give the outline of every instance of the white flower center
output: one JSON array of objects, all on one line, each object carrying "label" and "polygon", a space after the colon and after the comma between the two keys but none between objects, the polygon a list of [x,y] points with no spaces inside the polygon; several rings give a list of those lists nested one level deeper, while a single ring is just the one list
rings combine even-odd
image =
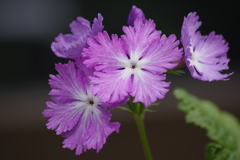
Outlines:
[{"label": "white flower center", "polygon": [[130,60],[128,61],[128,65],[124,67],[132,69],[133,70],[139,68],[138,63],[139,60],[136,61]]},{"label": "white flower center", "polygon": [[128,78],[132,75],[134,75],[135,78],[140,77],[141,77],[142,72],[143,74],[144,67],[146,64],[147,63],[145,59],[144,61],[144,58],[141,58],[136,56],[132,56],[132,57],[122,60],[124,59],[119,59],[120,65],[121,67],[122,65],[121,71],[122,69],[122,77],[120,78]]},{"label": "white flower center", "polygon": [[138,75],[139,72],[141,72],[142,68],[140,60],[132,60],[130,58],[125,66],[125,73],[126,71],[129,75],[132,74],[130,75],[134,74],[132,75]]},{"label": "white flower center", "polygon": [[190,62],[190,66],[197,66],[199,63],[200,58],[201,60],[201,55],[198,53],[194,51],[192,47],[190,47],[190,50],[192,54],[191,58],[188,58],[188,59]]},{"label": "white flower center", "polygon": [[93,115],[98,118],[99,118],[100,111],[99,110],[98,106],[100,103],[100,102],[97,96],[95,96],[89,91],[88,91],[86,96],[86,100],[84,101],[85,105],[84,106],[85,110],[83,116],[86,117],[90,117],[88,116]]},{"label": "white flower center", "polygon": [[94,96],[89,90],[87,93],[87,100],[85,100],[86,105],[90,107],[95,108],[100,104],[100,102],[97,96]]},{"label": "white flower center", "polygon": [[121,77],[119,78],[126,79],[134,75],[134,78],[138,79],[141,78],[146,66],[149,62],[146,58],[139,56],[141,54],[130,54],[132,55],[127,57],[129,58],[120,59],[119,57],[118,62],[119,62],[118,65],[120,67],[119,69],[121,73]]},{"label": "white flower center", "polygon": [[79,104],[80,103],[82,104],[79,106],[86,108],[93,108],[91,109],[98,107],[96,106],[100,105],[100,102],[97,96],[93,95],[88,89],[87,92],[88,93],[84,93],[82,92],[77,94],[75,97],[76,100],[79,100]]}]

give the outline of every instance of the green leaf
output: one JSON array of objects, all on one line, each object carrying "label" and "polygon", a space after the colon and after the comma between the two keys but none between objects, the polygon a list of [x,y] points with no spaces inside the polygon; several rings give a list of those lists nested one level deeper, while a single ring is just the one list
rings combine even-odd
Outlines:
[{"label": "green leaf", "polygon": [[143,110],[146,112],[150,112],[154,113],[158,111],[151,110],[147,108]]},{"label": "green leaf", "polygon": [[125,107],[123,107],[117,106],[119,107],[115,107],[117,108],[128,112],[132,114],[132,111],[129,109]]},{"label": "green leaf", "polygon": [[203,128],[207,131],[207,136],[213,141],[206,146],[207,160],[240,160],[240,125],[238,121],[234,116],[229,113],[219,110],[217,106],[211,102],[206,100],[201,100],[190,94],[183,89],[174,89],[174,95],[179,101],[178,105],[178,109],[186,113],[186,120],[188,123],[192,123]]},{"label": "green leaf", "polygon": [[154,103],[150,105],[146,108],[149,108],[155,106],[159,106],[160,103]]}]

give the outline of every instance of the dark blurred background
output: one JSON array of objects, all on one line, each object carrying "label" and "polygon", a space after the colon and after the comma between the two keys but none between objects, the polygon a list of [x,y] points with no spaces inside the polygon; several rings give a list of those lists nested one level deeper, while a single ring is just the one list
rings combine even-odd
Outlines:
[{"label": "dark blurred background", "polygon": [[180,0],[131,0],[125,1],[111,0],[8,0],[0,0],[0,51],[1,55],[0,92],[0,160],[7,160],[21,159],[26,160],[38,159],[51,160],[56,159],[61,160],[72,159],[101,160],[112,159],[116,160],[131,159],[143,160],[144,158],[136,127],[131,115],[120,110],[112,110],[112,121],[119,121],[121,125],[120,132],[111,134],[102,150],[97,154],[94,149],[75,157],[74,151],[62,148],[63,137],[55,135],[55,131],[47,130],[45,126],[47,119],[42,117],[42,111],[46,108],[45,103],[49,98],[48,93],[50,89],[48,85],[48,74],[56,74],[54,63],[64,63],[69,60],[56,57],[50,49],[50,44],[59,33],[65,34],[70,33],[69,25],[78,16],[82,16],[91,22],[98,12],[104,16],[104,29],[111,33],[122,34],[121,27],[127,24],[127,18],[132,5],[136,5],[144,11],[146,17],[154,20],[158,29],[167,35],[174,34],[180,39],[180,31],[184,16],[191,12],[196,11],[203,23],[200,29],[203,35],[214,31],[218,34],[222,34],[229,44],[230,48],[227,56],[231,59],[228,73],[234,71],[230,81],[204,82],[192,78],[187,70],[185,76],[173,76],[168,78],[172,83],[166,98],[160,101],[160,106],[154,108],[158,113],[147,113],[146,118],[147,131],[154,158],[160,160],[204,160],[204,145],[209,141],[203,130],[193,125],[184,123],[184,114],[176,109],[177,102],[172,95],[172,90],[176,87],[182,87],[201,98],[212,100],[222,109],[230,112],[240,118],[240,111],[239,92],[240,88],[239,39],[240,34],[239,15],[239,6],[236,0],[210,0],[206,1]]}]

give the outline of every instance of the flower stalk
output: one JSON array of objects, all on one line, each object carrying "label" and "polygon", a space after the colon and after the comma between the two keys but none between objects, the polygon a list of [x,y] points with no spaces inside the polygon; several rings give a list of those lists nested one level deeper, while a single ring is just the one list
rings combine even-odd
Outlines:
[{"label": "flower stalk", "polygon": [[131,97],[129,101],[128,102],[129,107],[131,110],[134,117],[134,119],[137,125],[138,130],[142,145],[143,149],[145,154],[146,160],[152,160],[152,156],[149,145],[147,138],[147,137],[144,124],[144,118],[146,109],[143,104],[144,103],[139,102],[135,103],[132,103],[133,98]]}]

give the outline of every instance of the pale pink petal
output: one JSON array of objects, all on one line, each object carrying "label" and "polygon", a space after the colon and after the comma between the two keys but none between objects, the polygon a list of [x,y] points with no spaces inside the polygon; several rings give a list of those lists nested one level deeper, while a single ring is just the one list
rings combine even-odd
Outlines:
[{"label": "pale pink petal", "polygon": [[97,36],[94,37],[94,39],[90,38],[88,40],[88,44],[90,47],[84,49],[82,54],[85,58],[86,56],[86,61],[84,63],[89,67],[95,67],[96,70],[113,70],[121,68],[121,59],[128,59],[126,53],[126,51],[124,50],[122,41],[116,36],[118,35],[112,35],[111,39],[108,34],[105,30],[103,33],[99,32]]},{"label": "pale pink petal", "polygon": [[55,38],[55,42],[52,43],[51,46],[52,51],[54,52],[56,56],[64,58],[69,58],[73,59],[76,57],[80,57],[81,55],[82,48],[86,46],[86,37],[79,37],[72,35],[69,34],[65,35],[59,34],[58,37]]},{"label": "pale pink petal", "polygon": [[47,102],[47,106],[49,109],[44,110],[43,114],[45,118],[46,117],[52,117],[48,120],[47,127],[49,129],[56,130],[57,135],[62,134],[62,133],[72,129],[76,124],[84,111],[85,107],[84,108],[85,103],[80,102],[62,103],[56,103],[49,101]]},{"label": "pale pink petal", "polygon": [[80,70],[76,70],[76,68],[74,62],[69,61],[69,63],[67,64],[56,64],[56,70],[57,70],[59,74],[55,76],[56,75],[50,75],[50,78],[49,83],[52,89],[49,94],[50,95],[60,102],[71,102],[75,100],[78,100],[81,94],[86,93],[86,86],[83,81],[81,81],[83,74]]},{"label": "pale pink petal", "polygon": [[167,87],[169,87],[170,83],[171,82],[165,82],[164,80],[166,79],[165,75],[156,75],[146,71],[142,72],[138,72],[140,73],[138,75],[134,75],[133,82],[133,88],[131,94],[134,98],[134,101],[132,102],[140,102],[144,103],[145,107],[149,106],[151,104],[157,100],[157,98],[159,99],[163,99],[168,91]]},{"label": "pale pink petal", "polygon": [[131,79],[131,75],[124,75],[124,74],[123,70],[118,70],[114,71],[110,71],[106,73],[100,72],[95,72],[95,77],[91,77],[91,82],[94,86],[92,87],[92,91],[94,94],[98,94],[98,98],[103,102],[107,102],[111,103],[124,101],[128,96],[129,98],[129,93],[131,90],[132,86]]},{"label": "pale pink petal", "polygon": [[168,37],[167,37],[164,35],[162,35],[160,39],[157,39],[153,41],[143,55],[144,55],[139,62],[144,70],[146,70],[154,74],[161,74],[167,71],[167,69],[171,69],[175,67],[177,65],[176,61],[177,62],[181,59],[182,55],[182,49],[178,49],[179,41],[177,40],[175,35],[171,35]]},{"label": "pale pink petal", "polygon": [[77,17],[77,21],[73,21],[70,25],[71,31],[73,34],[74,35],[79,36],[77,37],[82,37],[90,34],[91,30],[90,26],[90,22],[82,17]]},{"label": "pale pink petal", "polygon": [[92,149],[96,149],[97,153],[101,149],[106,142],[107,137],[114,131],[118,132],[119,130],[120,124],[117,122],[109,122],[111,116],[110,112],[104,109],[100,108],[99,107],[96,113],[87,113],[91,111],[85,111],[82,115],[80,120],[79,118],[79,121],[73,129],[64,133],[63,132],[63,137],[67,138],[63,141],[63,148],[68,148],[72,150],[76,148],[76,155],[79,155],[87,150]]},{"label": "pale pink petal", "polygon": [[123,27],[123,32],[126,34],[121,37],[124,43],[124,46],[128,52],[129,57],[133,57],[142,58],[140,57],[144,54],[143,53],[151,43],[154,40],[160,37],[161,32],[160,31],[156,31],[155,27],[156,27],[154,22],[151,20],[146,20],[146,22],[144,24],[141,19],[136,19],[134,22],[134,27],[128,26],[130,27]]},{"label": "pale pink petal", "polygon": [[90,33],[91,36],[89,37],[93,37],[99,33],[97,32],[101,32],[103,29],[104,28],[102,24],[103,18],[101,14],[98,14],[98,18],[94,18],[93,24],[92,25],[92,29]]}]

